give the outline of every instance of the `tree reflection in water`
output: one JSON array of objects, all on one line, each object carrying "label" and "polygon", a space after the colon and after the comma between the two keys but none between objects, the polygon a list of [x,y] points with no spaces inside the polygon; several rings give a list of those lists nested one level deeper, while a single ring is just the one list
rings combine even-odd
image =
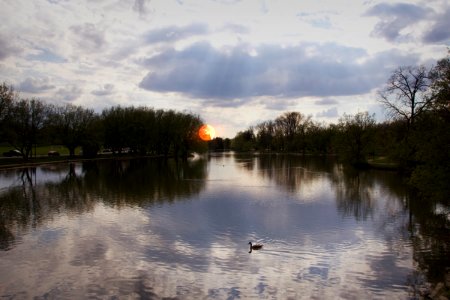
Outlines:
[{"label": "tree reflection in water", "polygon": [[[449,207],[431,201],[416,199],[414,194],[407,190],[398,173],[347,168],[330,158],[303,157],[297,155],[224,155],[219,158],[210,155],[209,161],[199,160],[178,163],[172,160],[133,160],[98,161],[1,172],[3,182],[12,182],[9,186],[0,190],[0,250],[10,250],[21,242],[23,234],[61,215],[76,216],[91,212],[100,204],[111,208],[155,208],[155,212],[161,204],[178,202],[182,205],[165,205],[166,212],[170,214],[152,214],[152,224],[147,224],[143,236],[159,236],[161,245],[147,248],[147,244],[141,250],[146,252],[136,252],[147,259],[146,262],[153,266],[163,263],[164,266],[181,265],[181,270],[191,270],[190,275],[203,273],[209,278],[209,267],[217,265],[222,272],[237,260],[239,266],[246,266],[249,258],[240,256],[240,247],[219,247],[217,238],[231,241],[231,245],[238,245],[248,234],[259,236],[257,233],[272,231],[268,236],[274,244],[278,238],[281,242],[299,242],[291,250],[302,252],[308,243],[316,243],[314,250],[323,250],[321,258],[331,257],[330,261],[307,261],[307,256],[303,256],[305,265],[299,264],[299,270],[294,270],[295,282],[310,287],[305,279],[318,279],[339,289],[339,281],[328,282],[330,276],[337,280],[343,274],[336,274],[340,266],[333,265],[333,257],[339,258],[340,251],[348,251],[346,243],[356,242],[356,255],[360,246],[380,245],[376,243],[366,242],[364,237],[380,242],[382,252],[362,258],[371,274],[358,279],[357,287],[383,291],[383,288],[394,289],[397,283],[403,287],[406,279],[411,287],[411,298],[417,298],[424,277],[433,283],[443,282],[449,265]],[[77,241],[75,256],[71,257],[70,266],[90,265],[92,261],[107,255],[108,246],[95,238]],[[142,284],[145,295],[152,298],[158,293],[150,289],[158,285],[154,281],[159,279],[165,288],[169,277],[161,279],[153,273],[136,273],[136,285]],[[266,205],[272,196],[290,197],[293,195],[307,196],[309,188],[314,187],[311,203],[294,203],[291,200],[303,200],[292,196],[288,201],[279,201],[278,205]],[[206,189],[205,180],[209,176],[207,163],[217,164],[215,171],[218,174]],[[270,256],[281,263],[285,261],[269,246],[262,256],[253,256],[253,260]],[[200,286],[188,287],[190,293],[200,297],[205,295]],[[411,261],[411,251],[417,268],[415,272],[401,264]],[[178,201],[202,194],[201,200],[186,204]],[[214,262],[204,259],[211,249],[218,252]],[[236,185],[245,185],[245,175],[257,180],[248,182],[256,186],[245,186],[241,190]],[[226,290],[209,290],[210,295],[223,296]],[[295,257],[294,252],[282,252],[285,256]],[[124,246],[133,245],[127,239],[122,240]],[[281,220],[278,214],[285,213],[287,221]],[[393,265],[398,273],[388,271]],[[267,289],[274,288],[269,279]],[[140,234],[131,230],[127,235]],[[158,264],[150,264],[154,257]],[[299,241],[304,236],[312,239]],[[328,223],[322,217],[331,217]],[[346,239],[342,244],[338,239]],[[213,198],[219,192],[219,198]]]},{"label": "tree reflection in water", "polygon": [[132,206],[144,207],[158,203],[171,202],[199,193],[204,187],[204,180],[206,176],[206,162],[202,160],[179,162],[172,160],[155,160],[134,159],[130,160],[95,161],[79,163],[62,164],[52,168],[44,167],[41,171],[48,175],[52,173],[56,175],[65,173],[61,180],[36,183],[36,168],[26,168],[12,171],[4,172],[4,176],[14,176],[19,179],[11,186],[0,191],[0,250],[8,250],[20,241],[21,234],[40,225],[43,221],[51,219],[63,213],[70,215],[91,211],[100,202],[113,207]]},{"label": "tree reflection in water", "polygon": [[[349,217],[362,221],[372,217],[378,203],[377,199],[380,194],[391,199],[382,209],[387,212],[379,223],[379,230],[385,237],[389,249],[394,254],[411,242],[413,247],[414,258],[421,272],[414,272],[409,279],[414,297],[419,296],[419,287],[423,285],[423,277],[419,274],[426,273],[426,279],[434,285],[438,283],[447,281],[450,276],[450,208],[445,203],[437,203],[432,200],[420,198],[412,191],[408,189],[404,178],[393,172],[370,170],[359,170],[334,162],[333,159],[322,157],[318,158],[293,155],[284,155],[264,154],[258,156],[240,155],[236,157],[242,168],[252,173],[257,167],[259,176],[275,181],[277,185],[293,192],[301,190],[303,185],[309,185],[324,176],[328,176],[334,189],[337,209],[344,218]],[[450,297],[450,286],[446,286],[446,295]],[[401,236],[403,240],[396,240],[392,236]]]}]

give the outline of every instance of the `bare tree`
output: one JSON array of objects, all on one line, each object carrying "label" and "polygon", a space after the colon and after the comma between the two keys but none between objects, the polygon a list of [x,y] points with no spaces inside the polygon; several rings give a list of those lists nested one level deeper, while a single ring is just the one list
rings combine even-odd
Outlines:
[{"label": "bare tree", "polygon": [[427,91],[430,85],[429,73],[424,66],[416,67],[412,66],[400,67],[393,72],[384,89],[379,92],[381,98],[380,101],[387,109],[390,116],[394,118],[402,118],[406,120],[408,128],[412,126],[417,116],[431,107],[434,98],[428,96]]}]

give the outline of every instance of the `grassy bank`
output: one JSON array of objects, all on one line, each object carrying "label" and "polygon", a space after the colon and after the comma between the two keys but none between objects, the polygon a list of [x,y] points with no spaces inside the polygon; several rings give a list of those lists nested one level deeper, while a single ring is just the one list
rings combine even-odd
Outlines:
[{"label": "grassy bank", "polygon": [[399,166],[398,163],[395,162],[386,157],[382,156],[380,157],[376,157],[369,159],[368,160],[368,164],[371,168],[389,170],[398,170]]}]

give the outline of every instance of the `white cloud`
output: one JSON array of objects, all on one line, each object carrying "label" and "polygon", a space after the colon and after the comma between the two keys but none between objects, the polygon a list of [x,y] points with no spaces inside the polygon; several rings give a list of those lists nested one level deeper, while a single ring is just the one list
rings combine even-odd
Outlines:
[{"label": "white cloud", "polygon": [[337,107],[332,107],[328,109],[320,112],[315,115],[318,118],[335,118],[339,116]]},{"label": "white cloud", "polygon": [[397,66],[435,61],[447,54],[446,46],[449,41],[449,5],[443,0],[425,2],[418,0],[403,2],[356,2],[351,5],[344,1],[289,1],[187,0],[183,1],[149,0],[122,1],[108,0],[80,2],[61,0],[15,0],[2,3],[2,24],[0,28],[0,82],[13,82],[25,93],[36,93],[44,99],[95,106],[97,110],[116,104],[143,105],[165,109],[188,109],[211,122],[217,120],[225,130],[224,135],[231,137],[237,132],[258,121],[277,117],[285,110],[298,110],[307,115],[330,115],[339,100],[339,113],[355,113],[354,109],[369,109],[376,101],[375,90],[381,86]]}]

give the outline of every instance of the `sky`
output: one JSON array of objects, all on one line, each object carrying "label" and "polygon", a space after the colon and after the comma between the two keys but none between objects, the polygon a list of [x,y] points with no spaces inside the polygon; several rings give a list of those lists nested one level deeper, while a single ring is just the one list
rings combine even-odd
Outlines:
[{"label": "sky", "polygon": [[381,121],[386,117],[378,101],[377,91],[383,87],[393,70],[399,66],[420,65],[432,66],[437,60],[446,56],[450,41],[450,3],[446,0],[411,1],[339,0],[128,0],[0,0],[2,19],[0,23],[0,81],[12,85],[26,98],[38,98],[49,103],[81,105],[99,112],[112,106],[142,106],[198,114],[204,122],[215,127],[217,136],[233,138],[237,133],[264,121],[272,120],[288,111],[296,111],[311,117],[317,122],[336,123],[342,115],[368,111]]}]

